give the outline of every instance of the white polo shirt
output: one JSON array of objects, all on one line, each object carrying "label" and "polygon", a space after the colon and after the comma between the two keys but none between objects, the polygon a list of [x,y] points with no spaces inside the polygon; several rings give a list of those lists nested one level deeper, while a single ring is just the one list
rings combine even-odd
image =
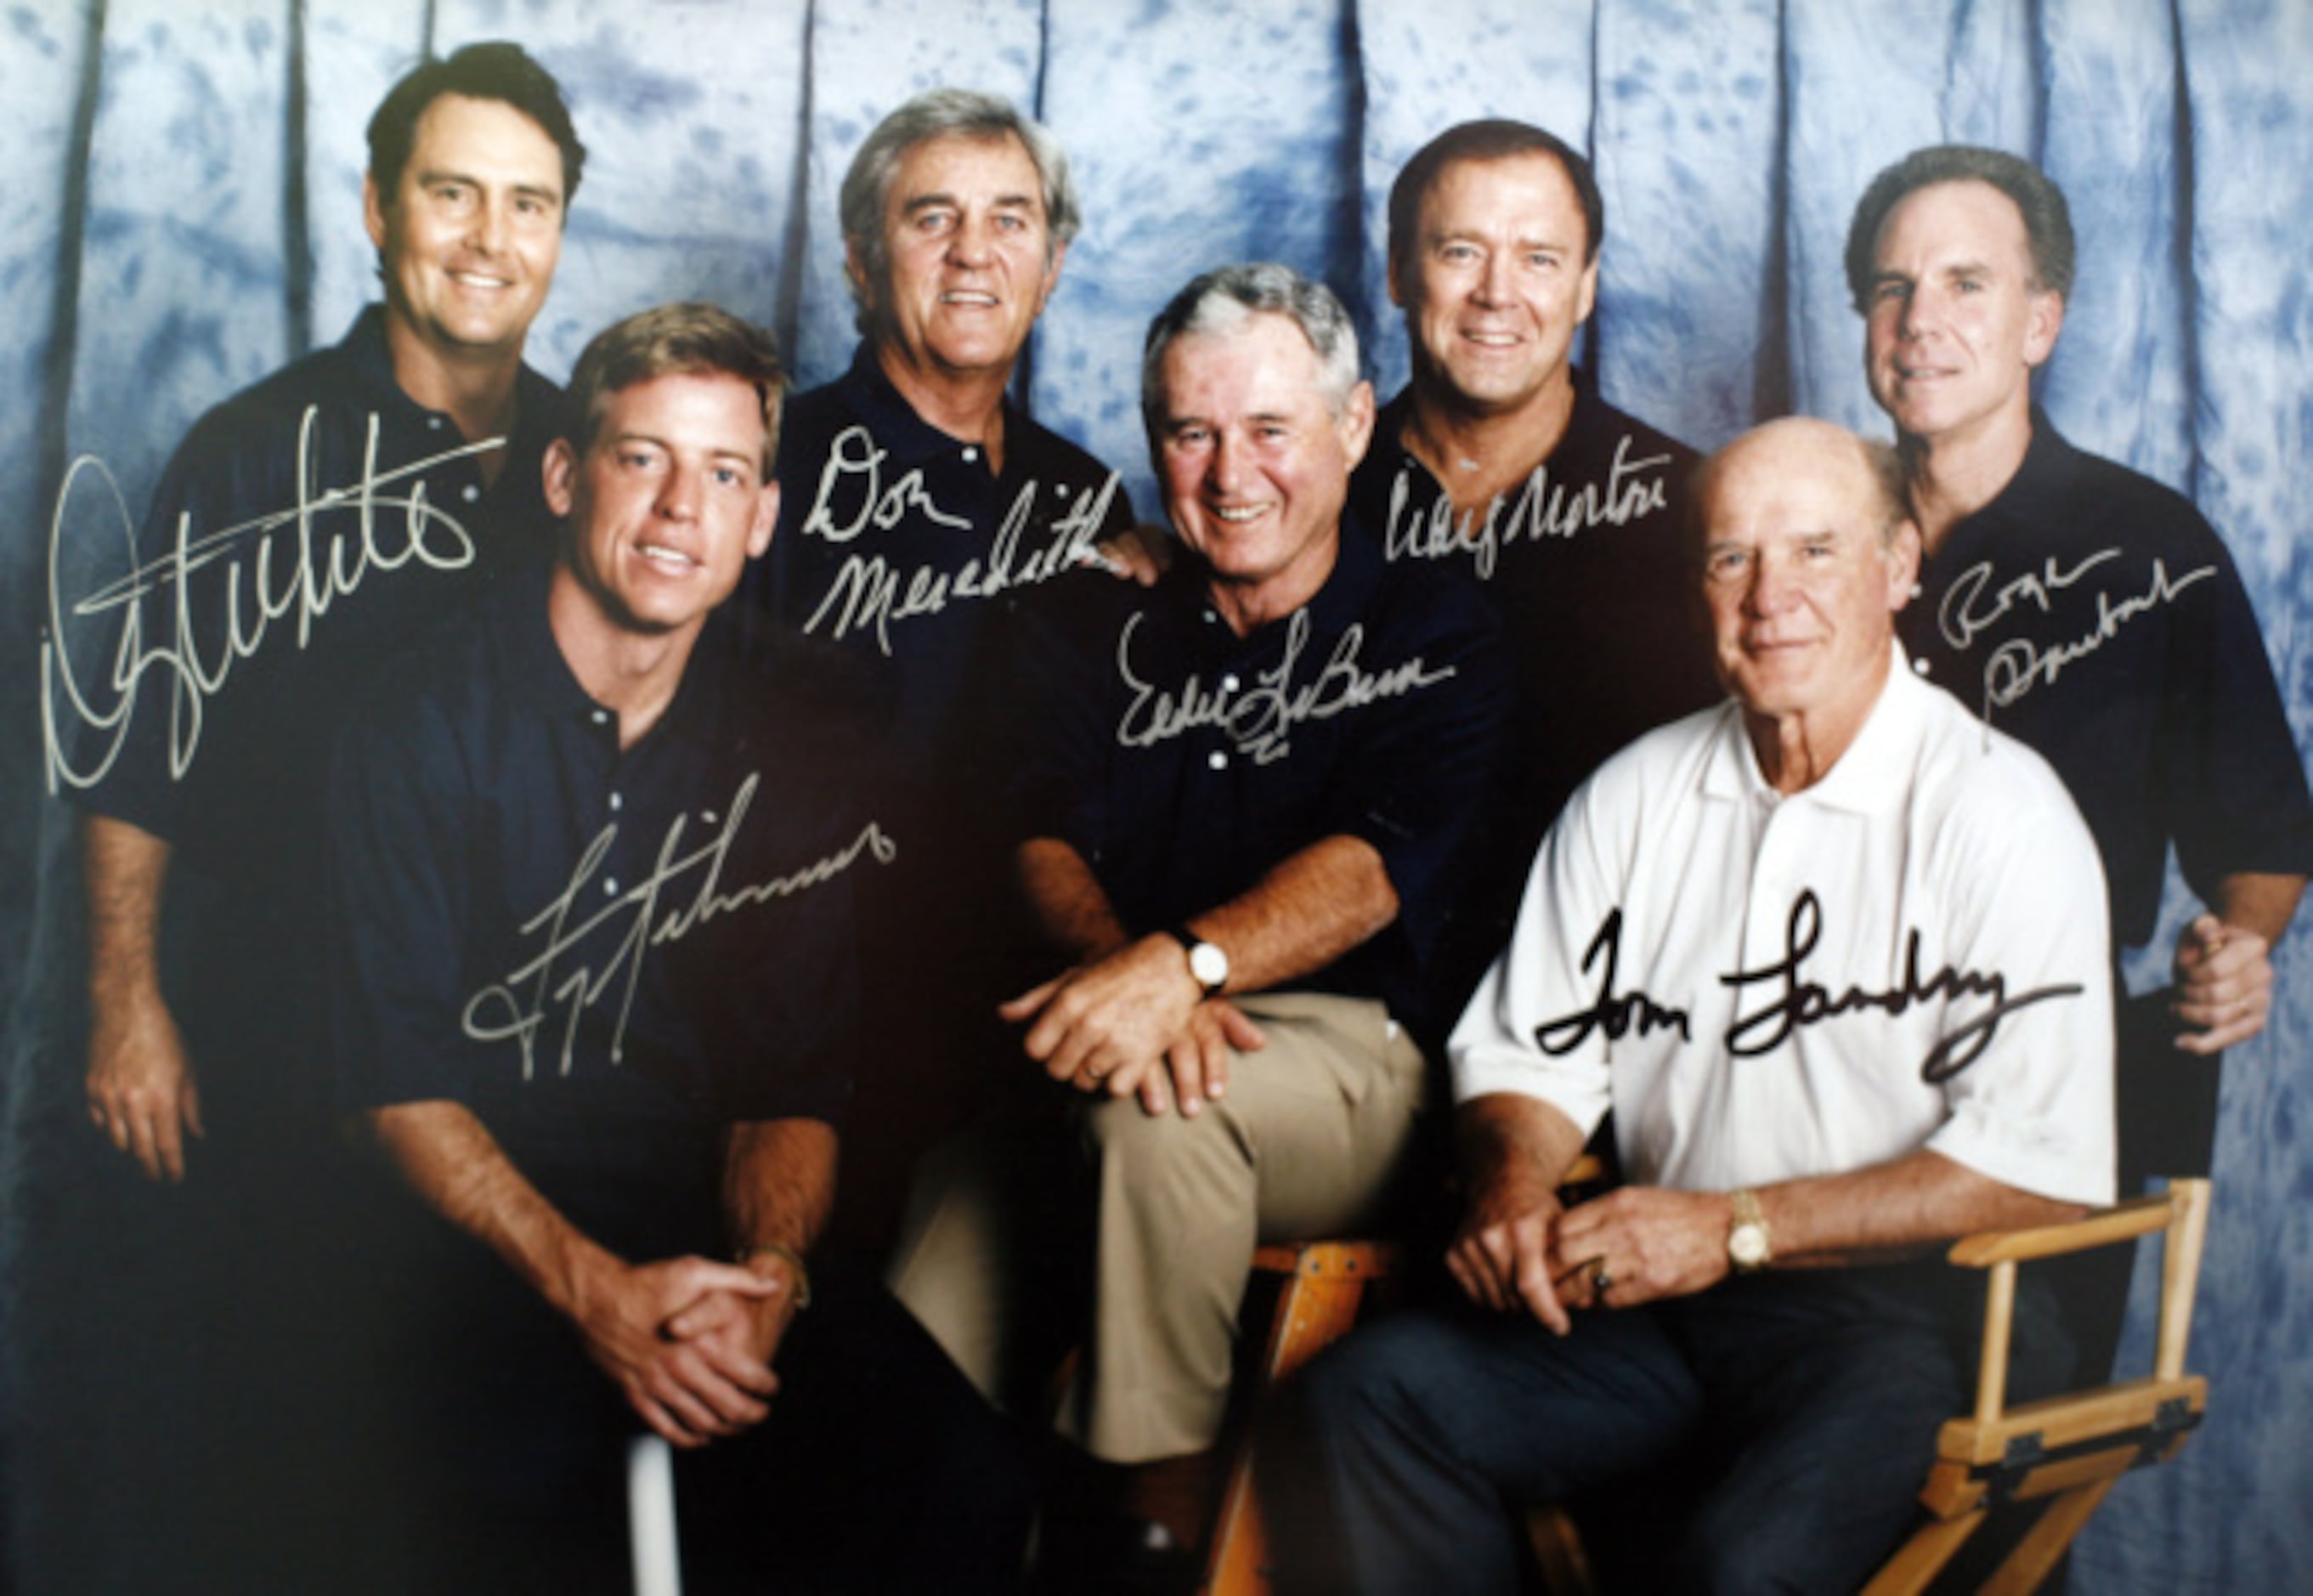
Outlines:
[{"label": "white polo shirt", "polygon": [[1551,1102],[1587,1133],[1611,1106],[1624,1176],[1640,1184],[1713,1191],[1865,1168],[1928,1147],[1998,1182],[2061,1200],[2105,1204],[2114,1197],[2113,1022],[2105,884],[2092,840],[2062,784],[2036,754],[1974,719],[1949,693],[1916,679],[1895,651],[1887,683],[1854,742],[1821,781],[1787,797],[1766,783],[1734,701],[1652,731],[1602,766],[1569,803],[1538,853],[1510,943],[1465,1010],[1449,1042],[1457,1100],[1507,1091]]}]

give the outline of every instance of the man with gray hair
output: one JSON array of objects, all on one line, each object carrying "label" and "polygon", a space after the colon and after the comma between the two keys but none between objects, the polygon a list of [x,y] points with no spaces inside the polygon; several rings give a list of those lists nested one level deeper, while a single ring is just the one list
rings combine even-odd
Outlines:
[{"label": "man with gray hair", "polygon": [[[1957,1330],[1979,1306],[1932,1245],[1973,1230],[2055,1221],[2112,1195],[2111,1024],[2101,878],[2090,835],[2048,765],[1904,667],[1894,618],[1911,595],[1919,544],[1886,454],[1823,421],[1787,419],[1745,435],[1711,459],[1697,481],[1702,548],[1689,566],[1731,700],[1652,731],[1606,762],[1568,803],[1536,857],[1513,936],[1449,1041],[1466,1209],[1447,1263],[1467,1303],[1384,1319],[1313,1363],[1303,1391],[1338,1523],[1287,1534],[1288,1564],[1343,1557],[1326,1591],[1508,1592],[1519,1588],[1511,1502],[1555,1502],[1644,1483],[1648,1566],[1614,1583],[1640,1590],[1855,1591],[1903,1534],[1941,1420],[1963,1406],[1969,1368]],[[1611,1109],[1624,1186],[1570,1209],[1557,1193],[1587,1139]],[[2060,1374],[2062,1339],[2028,1334],[2050,1309],[2040,1282],[2019,1297],[2018,1387]],[[1693,1482],[1699,1510],[1683,1522],[1663,1511],[1668,1481]]]},{"label": "man with gray hair", "polygon": [[[1142,394],[1153,457],[1184,555],[1150,588],[1086,574],[1056,585],[1025,620],[1020,684],[1030,698],[1017,763],[1018,872],[1051,976],[1004,1006],[1044,1076],[1039,1109],[947,1157],[928,1178],[892,1276],[896,1290],[984,1389],[1015,1398],[1013,1312],[1055,1300],[1024,1289],[1019,1230],[1052,1218],[1088,1232],[1094,1279],[1085,1359],[1060,1417],[1064,1434],[1109,1464],[1170,1466],[1127,1474],[1122,1506],[1184,1546],[1194,1538],[1192,1483],[1225,1408],[1236,1317],[1256,1241],[1325,1234],[1368,1221],[1392,1187],[1422,1094],[1423,1060],[1409,1035],[1432,998],[1429,959],[1456,884],[1461,844],[1499,747],[1508,683],[1494,627],[1475,589],[1425,568],[1391,569],[1375,540],[1343,525],[1349,477],[1369,438],[1374,409],[1347,315],[1332,293],[1280,265],[1243,265],[1197,278],[1154,320],[1146,348]],[[1062,1145],[1058,1115],[1073,1119],[1085,1155],[1057,1172],[1029,1150]]]},{"label": "man with gray hair", "polygon": [[780,456],[781,525],[769,554],[750,575],[743,610],[756,641],[773,631],[819,639],[862,688],[891,766],[879,816],[899,843],[901,860],[867,909],[872,978],[893,983],[866,1002],[880,1036],[868,1048],[848,1164],[845,1227],[857,1240],[877,1240],[913,1152],[954,1124],[966,1083],[944,1065],[999,995],[984,905],[1003,896],[992,716],[1005,699],[998,644],[1020,591],[1090,557],[1097,542],[1131,525],[1129,503],[1104,465],[1033,420],[1007,393],[1029,334],[1055,287],[1080,215],[1066,157],[1051,134],[998,97],[953,87],[922,93],[893,110],[866,137],[840,187],[840,219],[861,342],[845,375],[795,401]]}]

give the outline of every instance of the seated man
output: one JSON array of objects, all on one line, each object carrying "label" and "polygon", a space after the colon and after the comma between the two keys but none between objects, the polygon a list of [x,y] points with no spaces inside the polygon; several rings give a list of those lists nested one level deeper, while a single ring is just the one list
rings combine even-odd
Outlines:
[{"label": "seated man", "polygon": [[[565,432],[545,454],[545,499],[563,525],[553,568],[497,585],[472,624],[438,637],[382,682],[339,743],[329,814],[342,939],[333,1021],[341,1080],[412,1187],[465,1236],[406,1297],[409,1313],[440,1320],[404,1382],[439,1395],[459,1433],[429,1461],[482,1515],[445,1582],[455,1588],[570,1590],[621,1572],[583,1533],[619,1436],[643,1424],[703,1461],[684,1477],[729,1512],[684,1538],[706,1588],[906,1591],[1010,1588],[1025,1525],[1026,1491],[986,1408],[873,1283],[812,1277],[805,1261],[830,1206],[852,1038],[850,886],[891,850],[843,780],[838,737],[778,674],[738,682],[694,647],[706,619],[770,538],[778,491],[768,480],[782,378],[770,335],[707,304],[645,312],[600,334],[578,361]],[[572,1542],[594,1555],[565,1568],[546,1559]]]},{"label": "seated man", "polygon": [[1466,824],[1490,779],[1508,692],[1496,632],[1474,588],[1420,567],[1391,570],[1375,540],[1342,523],[1349,474],[1368,443],[1374,410],[1346,312],[1328,291],[1277,265],[1216,270],[1192,282],[1152,323],[1142,366],[1145,421],[1183,558],[1149,589],[1091,574],[1060,579],[1026,635],[1033,657],[1014,679],[1038,686],[1020,780],[1029,812],[1017,869],[1058,973],[1004,1008],[1046,1074],[1088,1095],[1080,1186],[1054,1191],[1025,1160],[956,1156],[926,1183],[891,1275],[899,1294],[986,1390],[1004,1384],[1023,1253],[998,1240],[1031,1218],[1081,1221],[1096,1273],[1081,1373],[1060,1417],[1067,1436],[1112,1464],[1190,1459],[1127,1484],[1129,1508],[1190,1540],[1194,1489],[1175,1489],[1214,1439],[1225,1406],[1236,1320],[1256,1240],[1323,1234],[1367,1221],[1398,1168],[1422,1089],[1423,1061],[1406,1031],[1422,1014],[1431,952]]},{"label": "seated man", "polygon": [[[1903,668],[1893,633],[1919,558],[1892,455],[1825,423],[1795,419],[1741,437],[1707,464],[1699,485],[1702,590],[1731,701],[1658,729],[1612,759],[1577,794],[1543,846],[1510,942],[1450,1041],[1468,1210],[1447,1263],[1473,1307],[1385,1319],[1313,1367],[1306,1397],[1348,1563],[1340,1587],[1384,1592],[1512,1591],[1517,1580],[1509,1503],[1558,1500],[1628,1479],[1658,1486],[1675,1458],[1702,1482],[1693,1516],[1645,1589],[1852,1591],[1902,1535],[1940,1421],[1965,1405],[1967,1318],[1930,1243],[1983,1228],[2061,1221],[2113,1195],[2112,1019],[2102,877],[2086,827],[2046,764]],[[1567,1211],[1558,1183],[1610,1107],[1627,1186]],[[1317,1534],[1288,1561],[1326,1555]]]}]

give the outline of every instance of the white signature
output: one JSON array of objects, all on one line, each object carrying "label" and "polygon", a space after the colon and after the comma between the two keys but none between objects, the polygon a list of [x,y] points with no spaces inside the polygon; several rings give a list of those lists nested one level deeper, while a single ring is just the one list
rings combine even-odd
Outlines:
[{"label": "white signature", "polygon": [[[1034,585],[1081,564],[1101,563],[1096,543],[1120,482],[1112,472],[1095,494],[1078,494],[1069,509],[1042,532],[1042,544],[1024,554],[1039,489],[1034,481],[1023,483],[984,557],[971,559],[953,573],[929,567],[896,568],[881,553],[856,551],[848,554],[803,629],[837,639],[871,630],[882,654],[892,655],[891,627],[896,622],[944,612],[952,601],[990,599],[1014,588]],[[914,512],[940,525],[970,530],[970,520],[941,512],[926,489],[919,468],[884,486],[880,476],[884,453],[862,426],[839,435],[802,530],[836,542],[849,542],[867,527],[888,531]],[[854,474],[866,479],[857,515],[840,522],[828,510],[835,484]]]},{"label": "white signature", "polygon": [[[336,600],[353,593],[371,570],[391,571],[410,562],[444,572],[471,566],[476,553],[471,537],[454,517],[429,503],[423,480],[399,496],[379,490],[449,461],[500,447],[502,437],[470,444],[382,472],[377,467],[379,419],[370,417],[360,479],[353,484],[323,489],[312,481],[312,449],[319,407],[308,407],[300,424],[297,450],[298,498],[295,507],[196,536],[189,511],[180,515],[171,551],[145,564],[136,564],[136,530],[117,482],[101,461],[91,455],[75,459],[60,489],[51,528],[47,626],[40,655],[48,787],[88,787],[102,780],[121,754],[146,672],[163,672],[170,687],[169,762],[172,779],[182,778],[198,747],[207,701],[224,689],[235,664],[258,653],[276,621],[294,614],[299,649]],[[126,576],[75,598],[64,593],[60,558],[67,507],[84,475],[109,494],[133,563]],[[118,611],[120,627],[110,662],[76,661],[66,643],[70,622],[86,622]],[[196,635],[194,577],[205,571],[223,585],[223,632],[206,641]],[[75,763],[59,712],[72,724],[111,735],[82,763]],[[170,589],[165,637],[147,641],[145,598]],[[357,516],[358,535],[334,536],[317,523],[321,514]],[[294,523],[295,539],[266,535]]]},{"label": "white signature", "polygon": [[1129,618],[1118,639],[1118,671],[1134,693],[1117,726],[1117,742],[1126,747],[1148,747],[1202,726],[1218,726],[1243,754],[1262,765],[1287,756],[1292,730],[1304,722],[1326,719],[1385,699],[1400,697],[1454,677],[1456,666],[1432,669],[1419,657],[1387,669],[1368,672],[1359,660],[1364,636],[1360,623],[1347,627],[1315,677],[1296,687],[1291,677],[1307,644],[1311,623],[1306,607],[1289,618],[1283,653],[1273,666],[1256,674],[1250,685],[1231,675],[1209,686],[1192,675],[1174,691],[1162,691],[1137,673],[1129,656],[1143,614]]},{"label": "white signature", "polygon": [[[2075,639],[2044,647],[2028,639],[2014,638],[2001,644],[1985,658],[1983,675],[1987,708],[2010,706],[2037,685],[2053,684],[2063,669],[2099,649],[2130,621],[2172,600],[2191,586],[2217,573],[2214,566],[2203,566],[2171,578],[2162,560],[2154,559],[2148,587],[2142,592],[2116,599],[2109,589],[2096,592],[2096,623]],[[1992,563],[1984,560],[1966,569],[1955,580],[1939,606],[1938,625],[1942,637],[1955,648],[1966,649],[2019,603],[2034,604],[2043,613],[2054,613],[2054,593],[2074,586],[2089,570],[2122,554],[2117,547],[2098,551],[2067,569],[2049,556],[2038,571],[2028,571],[1986,595],[1992,578]]]},{"label": "white signature", "polygon": [[[617,839],[617,823],[607,825],[582,854],[564,891],[520,928],[526,938],[543,935],[544,943],[532,957],[470,998],[461,1018],[465,1036],[483,1043],[516,1038],[523,1053],[523,1079],[532,1079],[537,1037],[553,1004],[563,1005],[558,1071],[570,1072],[579,1016],[616,989],[617,1016],[611,1045],[611,1061],[619,1063],[631,1006],[647,950],[679,940],[700,925],[734,911],[794,895],[826,882],[849,868],[864,852],[884,864],[896,857],[896,842],[871,820],[847,846],[791,873],[725,889],[721,872],[758,787],[759,776],[752,772],[739,785],[722,826],[708,841],[684,852],[685,816],[669,824],[652,875],[588,914],[578,908]],[[573,949],[607,926],[617,941],[602,968],[567,958]],[[663,907],[660,898],[687,875],[694,877],[687,900]]]},{"label": "white signature", "polygon": [[1402,469],[1393,484],[1385,541],[1386,558],[1447,558],[1473,552],[1476,577],[1491,578],[1500,546],[1523,539],[1570,538],[1595,525],[1620,526],[1667,507],[1667,484],[1658,472],[1671,461],[1667,454],[1630,459],[1631,437],[1619,438],[1610,472],[1604,485],[1595,480],[1576,485],[1552,481],[1548,460],[1536,466],[1515,498],[1498,494],[1487,504],[1482,523],[1474,509],[1456,515],[1449,497],[1441,494],[1425,513],[1405,513],[1411,492],[1411,466]]}]

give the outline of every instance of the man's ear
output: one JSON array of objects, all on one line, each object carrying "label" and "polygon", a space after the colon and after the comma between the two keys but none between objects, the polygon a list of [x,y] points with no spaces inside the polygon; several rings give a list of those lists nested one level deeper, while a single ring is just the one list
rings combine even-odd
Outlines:
[{"label": "man's ear", "polygon": [[543,457],[542,469],[543,494],[548,507],[558,518],[568,517],[575,503],[575,484],[577,463],[575,452],[567,439],[557,438],[549,445]]},{"label": "man's ear", "polygon": [[1040,318],[1051,295],[1059,282],[1068,247],[1065,242],[1054,242],[1050,260],[1042,280],[1037,301],[1036,313]]},{"label": "man's ear", "polygon": [[364,214],[365,229],[374,250],[382,251],[384,244],[387,223],[384,202],[374,174],[365,173],[363,188]]},{"label": "man's ear", "polygon": [[2065,310],[2064,296],[2050,288],[2032,292],[2028,307],[2024,356],[2027,367],[2037,368],[2051,357],[2061,331]]},{"label": "man's ear", "polygon": [[1352,389],[1335,424],[1349,463],[1352,470],[1362,461],[1369,445],[1376,420],[1376,406],[1373,390],[1369,383],[1360,381]]},{"label": "man's ear", "polygon": [[754,521],[750,529],[746,550],[751,560],[760,558],[769,548],[776,525],[780,498],[780,485],[775,479],[766,482],[760,492]]},{"label": "man's ear", "polygon": [[1897,525],[1886,546],[1888,567],[1888,600],[1890,612],[1899,612],[1909,604],[1916,584],[1922,558],[1922,540],[1917,523],[1907,515]]}]

